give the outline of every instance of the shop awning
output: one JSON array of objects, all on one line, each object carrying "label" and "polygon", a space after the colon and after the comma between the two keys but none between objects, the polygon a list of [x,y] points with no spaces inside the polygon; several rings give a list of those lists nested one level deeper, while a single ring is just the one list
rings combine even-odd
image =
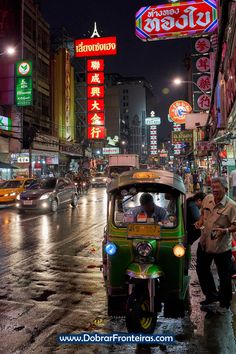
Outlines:
[{"label": "shop awning", "polygon": [[0,169],[17,169],[19,168],[10,164],[6,163],[0,161]]}]

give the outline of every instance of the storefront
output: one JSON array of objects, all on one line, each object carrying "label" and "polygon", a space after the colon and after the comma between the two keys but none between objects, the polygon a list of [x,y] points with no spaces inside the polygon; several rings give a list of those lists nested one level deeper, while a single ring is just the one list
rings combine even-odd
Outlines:
[{"label": "storefront", "polygon": [[83,161],[83,152],[81,144],[65,142],[60,142],[59,164],[59,171],[61,175],[65,174],[69,171],[75,172],[76,173],[80,167]]},{"label": "storefront", "polygon": [[[50,176],[54,176],[58,174],[59,154],[55,152],[56,153],[45,151],[44,152],[40,151],[32,150],[32,170],[33,176],[42,177]],[[21,151],[23,152],[15,154],[11,154],[11,163],[18,168],[15,170],[15,174],[17,174],[17,176],[21,176],[28,177],[29,173],[29,162],[30,160],[29,153],[26,149]]]},{"label": "storefront", "polygon": [[[42,177],[50,176],[54,176],[58,174],[59,156],[59,140],[56,138],[51,136],[38,134],[35,138],[32,145],[31,159],[32,161],[32,172],[33,176]],[[21,150],[21,153],[12,153],[10,156],[10,163],[14,165],[18,168],[15,172],[19,176],[29,177],[29,171],[30,157],[29,150]]]}]

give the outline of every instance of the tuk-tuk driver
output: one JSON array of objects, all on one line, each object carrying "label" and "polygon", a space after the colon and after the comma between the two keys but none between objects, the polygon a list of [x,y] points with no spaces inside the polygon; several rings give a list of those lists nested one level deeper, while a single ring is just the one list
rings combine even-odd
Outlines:
[{"label": "tuk-tuk driver", "polygon": [[167,211],[163,208],[156,205],[155,205],[152,194],[147,193],[143,193],[140,198],[140,203],[141,205],[133,209],[132,213],[134,217],[135,221],[133,222],[147,222],[147,219],[154,219],[154,222],[161,222],[166,220],[167,218]]}]

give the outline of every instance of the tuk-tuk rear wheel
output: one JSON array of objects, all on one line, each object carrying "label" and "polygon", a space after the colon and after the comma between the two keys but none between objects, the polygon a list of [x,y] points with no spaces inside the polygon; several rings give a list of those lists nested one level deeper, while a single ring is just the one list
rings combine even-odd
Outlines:
[{"label": "tuk-tuk rear wheel", "polygon": [[157,320],[157,312],[151,313],[149,310],[149,297],[148,293],[144,294],[140,293],[134,293],[129,296],[127,301],[126,316],[126,326],[129,333],[153,333],[155,329]]}]

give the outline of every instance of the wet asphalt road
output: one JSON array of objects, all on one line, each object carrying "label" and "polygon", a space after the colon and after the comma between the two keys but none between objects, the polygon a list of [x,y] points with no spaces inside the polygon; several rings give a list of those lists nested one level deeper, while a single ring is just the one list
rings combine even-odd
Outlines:
[{"label": "wet asphalt road", "polygon": [[121,332],[126,332],[124,319],[108,318],[106,311],[106,301],[101,270],[101,244],[106,218],[106,189],[91,189],[87,195],[81,197],[77,208],[65,207],[54,214],[47,214],[43,215],[28,213],[20,216],[14,208],[6,208],[0,209],[0,324],[0,353],[93,353],[133,353],[137,354],[160,353],[218,353],[223,354],[236,353],[235,341],[236,325],[236,304],[235,297],[232,306],[232,313],[225,315],[206,314],[200,311],[199,301],[203,299],[195,273],[195,258],[193,257],[191,269],[191,285],[190,290],[192,311],[186,315],[184,319],[171,320],[159,316],[156,333],[174,333],[176,337],[176,345],[172,346],[102,345],[58,345],[56,341],[56,335],[60,333],[77,333],[83,331],[109,333],[114,331]]}]

